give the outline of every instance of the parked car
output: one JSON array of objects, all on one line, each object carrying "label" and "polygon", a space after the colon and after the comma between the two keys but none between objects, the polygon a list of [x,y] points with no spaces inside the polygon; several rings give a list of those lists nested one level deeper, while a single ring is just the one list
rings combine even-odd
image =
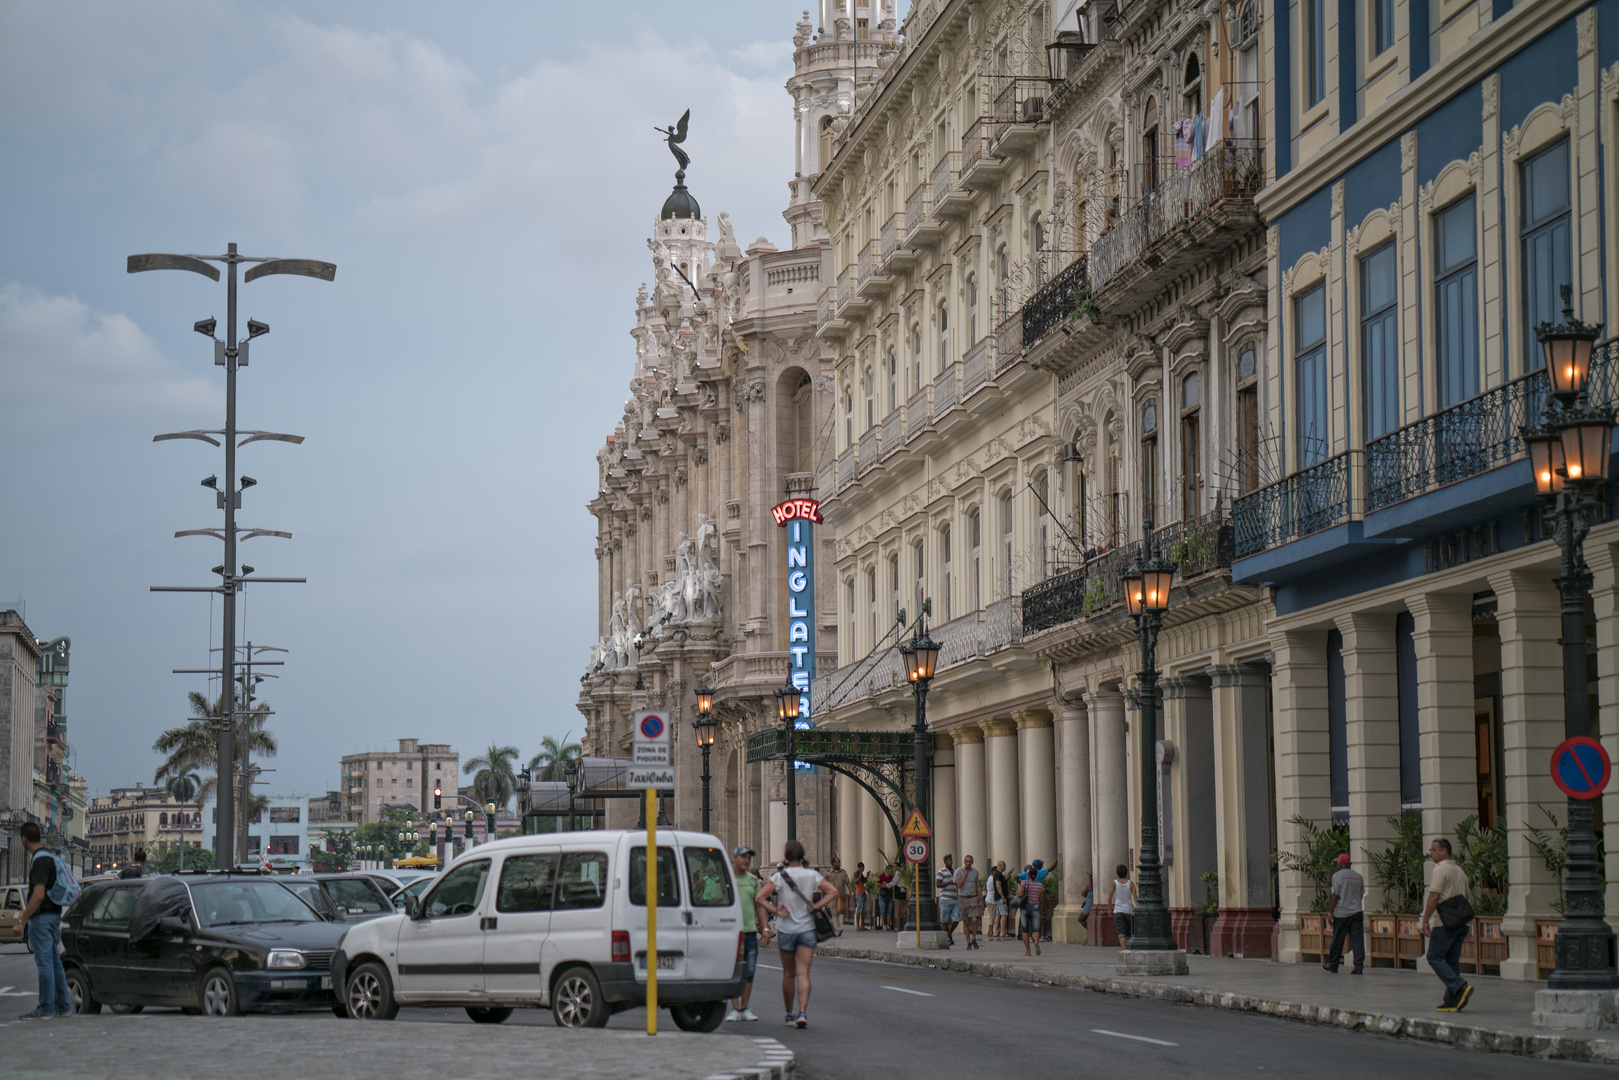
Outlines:
[{"label": "parked car", "polygon": [[331,956],[349,923],[329,921],[275,877],[214,872],[92,883],[63,919],[64,964],[73,1011],[96,1014],[105,1004],[132,1011],[148,1005],[178,1006],[185,1011],[217,1016],[234,1015],[245,1009],[284,1011],[336,1007],[330,965]]},{"label": "parked car", "polygon": [[439,875],[435,873],[418,878],[409,884],[399,888],[390,895],[390,899],[396,908],[402,908],[407,897],[419,900],[423,892],[432,885]]},{"label": "parked car", "polygon": [[367,873],[333,872],[302,875],[295,879],[289,879],[286,883],[296,888],[307,882],[320,890],[343,919],[353,922],[364,921],[395,913],[396,909],[383,886]]},{"label": "parked car", "polygon": [[0,886],[0,943],[25,942],[24,929],[19,917],[27,902],[27,886],[23,884]]},{"label": "parked car", "polygon": [[436,878],[440,871],[409,868],[393,868],[384,870],[379,869],[358,871],[378,882],[386,893],[391,894],[408,885],[420,880]]},{"label": "parked car", "polygon": [[[333,977],[349,1015],[362,1019],[393,1019],[400,1006],[462,1005],[475,1022],[500,1023],[518,1007],[549,1007],[559,1027],[601,1027],[614,1012],[645,1004],[646,966],[645,832],[605,830],[515,837],[482,845],[458,857],[418,900],[406,897],[406,913],[351,927],[333,959]],[[740,993],[744,978],[741,911],[724,846],[713,834],[669,830],[658,835],[658,996],[682,1030],[714,1031],[723,1021],[728,999]]]}]

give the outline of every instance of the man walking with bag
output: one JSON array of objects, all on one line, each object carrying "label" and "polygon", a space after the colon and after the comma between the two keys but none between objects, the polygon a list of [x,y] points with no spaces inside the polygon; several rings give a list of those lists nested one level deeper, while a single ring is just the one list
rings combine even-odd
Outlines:
[{"label": "man walking with bag", "polygon": [[1474,914],[1468,899],[1468,881],[1465,873],[1452,857],[1452,846],[1448,839],[1438,838],[1431,843],[1429,853],[1435,867],[1430,883],[1422,919],[1422,934],[1429,939],[1427,958],[1429,964],[1445,986],[1445,995],[1438,1011],[1459,1012],[1469,1003],[1473,988],[1459,974],[1458,965],[1461,952]]},{"label": "man walking with bag", "polygon": [[38,1002],[35,1009],[20,1016],[21,1020],[42,1020],[69,1015],[72,1011],[67,988],[64,968],[58,948],[61,942],[61,914],[66,891],[76,898],[77,888],[69,873],[66,881],[59,880],[66,867],[43,845],[41,831],[36,823],[26,821],[18,830],[29,859],[29,898],[20,918],[36,964],[38,983]]},{"label": "man walking with bag", "polygon": [[1354,959],[1352,974],[1363,974],[1365,962],[1363,895],[1364,883],[1362,875],[1350,868],[1351,857],[1347,852],[1337,856],[1338,869],[1331,879],[1331,914],[1333,922],[1333,937],[1329,953],[1323,968],[1337,974],[1347,941],[1351,948]]}]

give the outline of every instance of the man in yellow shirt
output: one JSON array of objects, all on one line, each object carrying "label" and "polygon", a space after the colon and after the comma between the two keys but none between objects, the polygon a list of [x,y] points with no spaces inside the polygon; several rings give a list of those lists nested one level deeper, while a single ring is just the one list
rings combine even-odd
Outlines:
[{"label": "man in yellow shirt", "polygon": [[1429,938],[1427,960],[1446,988],[1444,1000],[1438,1007],[1439,1011],[1458,1012],[1469,1003],[1473,987],[1459,975],[1458,965],[1461,952],[1469,930],[1468,921],[1453,928],[1446,928],[1437,912],[1439,905],[1457,896],[1467,897],[1468,881],[1465,873],[1452,857],[1452,846],[1446,838],[1437,838],[1430,844],[1429,855],[1435,866],[1427,894],[1421,925],[1423,935]]}]

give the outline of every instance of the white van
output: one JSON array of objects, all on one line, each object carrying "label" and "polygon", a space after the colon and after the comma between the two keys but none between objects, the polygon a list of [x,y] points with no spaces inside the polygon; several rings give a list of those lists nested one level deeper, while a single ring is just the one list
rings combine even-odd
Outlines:
[{"label": "white van", "polygon": [[[419,900],[407,900],[405,912],[354,926],[345,933],[332,960],[333,985],[351,1018],[392,1020],[401,1005],[463,1006],[475,1022],[500,1023],[517,1007],[550,1007],[560,1027],[601,1027],[612,1013],[646,1003],[645,830],[601,830],[516,837],[475,847],[455,860]],[[704,832],[658,831],[658,999],[682,1030],[713,1031],[723,1022],[728,998],[739,995],[743,986],[742,917],[729,859],[719,838]]]}]

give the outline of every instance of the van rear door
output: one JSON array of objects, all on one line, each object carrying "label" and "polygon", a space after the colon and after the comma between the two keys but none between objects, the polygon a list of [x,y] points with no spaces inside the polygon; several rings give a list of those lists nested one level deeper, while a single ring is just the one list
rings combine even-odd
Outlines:
[{"label": "van rear door", "polygon": [[[690,913],[682,903],[682,890],[675,846],[659,844],[658,849],[657,878],[658,892],[657,926],[658,970],[660,979],[683,980],[690,977],[686,971],[688,947],[687,923]],[[633,959],[637,981],[646,980],[646,845],[642,844],[631,846],[628,870],[628,889],[632,921],[631,928]]]},{"label": "van rear door", "polygon": [[742,930],[741,913],[729,862],[721,848],[697,844],[682,846],[681,855],[687,882],[690,921],[687,930],[687,955],[684,976],[690,980],[728,980],[734,976],[739,935]]},{"label": "van rear door", "polygon": [[494,906],[485,919],[484,975],[486,996],[492,1000],[538,1002],[544,994],[541,979],[541,954],[550,926],[559,849],[553,847],[535,852],[507,853],[498,865]]}]

